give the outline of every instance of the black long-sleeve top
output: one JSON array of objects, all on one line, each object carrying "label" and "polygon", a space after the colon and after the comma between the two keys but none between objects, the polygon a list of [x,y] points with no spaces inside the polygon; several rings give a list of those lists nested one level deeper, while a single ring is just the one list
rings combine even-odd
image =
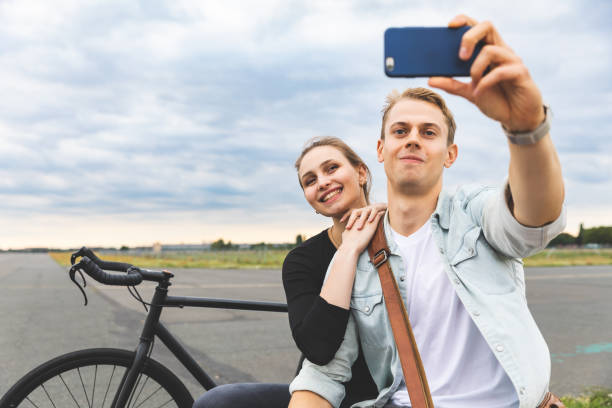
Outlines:
[{"label": "black long-sleeve top", "polygon": [[[324,365],[331,361],[343,341],[350,312],[342,308],[328,303],[319,296],[326,272],[336,250],[329,237],[326,229],[301,244],[290,252],[285,259],[282,272],[283,283],[287,300],[289,320],[293,338],[303,355],[315,364]],[[359,355],[352,368],[352,378],[346,385],[346,396],[341,407],[347,407],[356,402],[376,398],[378,391],[367,368],[361,349]]]}]

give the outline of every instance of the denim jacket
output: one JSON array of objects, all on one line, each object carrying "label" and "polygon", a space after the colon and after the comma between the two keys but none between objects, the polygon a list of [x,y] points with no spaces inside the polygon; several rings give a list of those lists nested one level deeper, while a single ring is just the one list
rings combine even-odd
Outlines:
[{"label": "denim jacket", "polygon": [[[461,187],[455,194],[441,193],[435,210],[431,217],[433,237],[444,259],[445,271],[459,298],[515,387],[521,408],[535,408],[548,390],[550,375],[550,356],[548,348],[527,306],[522,258],[543,249],[551,239],[563,230],[565,225],[565,207],[557,220],[545,226],[534,228],[524,226],[517,222],[508,209],[505,196],[506,184],[504,189],[472,186]],[[317,366],[306,359],[299,374],[290,385],[290,391],[309,390],[326,398],[334,407],[338,407],[345,394],[343,385],[351,376],[351,367],[361,344],[368,367],[379,390],[377,399],[356,403],[353,407],[383,407],[398,387],[403,377],[400,361],[384,302],[378,274],[365,250],[359,257],[350,305],[351,313],[344,340],[332,361],[324,366]],[[403,298],[406,303],[406,285],[403,278],[405,271],[399,249],[391,237],[387,213],[384,222],[385,232],[391,255],[389,261]]]}]

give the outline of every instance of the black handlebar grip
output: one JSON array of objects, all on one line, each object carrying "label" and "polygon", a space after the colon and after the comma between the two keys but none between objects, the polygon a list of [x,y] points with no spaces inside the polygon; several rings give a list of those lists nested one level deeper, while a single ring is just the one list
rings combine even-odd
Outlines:
[{"label": "black handlebar grip", "polygon": [[130,267],[126,269],[127,275],[121,275],[111,274],[103,270],[93,261],[87,256],[83,256],[79,262],[75,267],[82,269],[87,274],[97,281],[104,284],[122,286],[134,286],[139,284],[142,282],[143,278],[139,271],[139,269],[130,265]]},{"label": "black handlebar grip", "polygon": [[71,255],[71,263],[74,264],[77,257],[87,257],[102,269],[107,270],[122,272],[127,272],[132,266],[131,264],[118,262],[106,261],[102,260],[95,255],[91,250],[86,247],[82,247],[79,251],[76,252]]}]

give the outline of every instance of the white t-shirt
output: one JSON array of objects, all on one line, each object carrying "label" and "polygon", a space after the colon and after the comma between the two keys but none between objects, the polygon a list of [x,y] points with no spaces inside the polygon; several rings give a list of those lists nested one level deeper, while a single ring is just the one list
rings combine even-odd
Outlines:
[{"label": "white t-shirt", "polygon": [[[444,263],[435,245],[430,220],[408,238],[391,229],[393,238],[398,245],[406,268],[406,307],[425,370],[435,408],[464,408],[469,407],[506,408],[519,406],[518,396],[510,380],[456,294],[444,270]],[[407,407],[411,406],[405,383],[403,382],[384,408]]]}]

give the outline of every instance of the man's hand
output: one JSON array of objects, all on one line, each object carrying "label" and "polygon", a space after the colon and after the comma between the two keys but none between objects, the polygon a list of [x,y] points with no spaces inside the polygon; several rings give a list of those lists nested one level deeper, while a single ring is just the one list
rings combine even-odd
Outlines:
[{"label": "man's hand", "polygon": [[[454,28],[468,25],[473,26],[463,36],[459,52],[459,57],[464,60],[470,59],[477,43],[482,40],[485,44],[473,63],[471,69],[471,83],[465,83],[446,77],[430,77],[428,84],[432,87],[442,89],[449,93],[461,96],[472,102],[487,116],[501,123],[507,129],[514,132],[524,132],[533,130],[541,124],[545,117],[541,94],[523,62],[503,40],[493,25],[489,22],[479,22],[465,15],[459,15],[452,19],[448,26]],[[485,73],[488,68],[489,72]]]}]

